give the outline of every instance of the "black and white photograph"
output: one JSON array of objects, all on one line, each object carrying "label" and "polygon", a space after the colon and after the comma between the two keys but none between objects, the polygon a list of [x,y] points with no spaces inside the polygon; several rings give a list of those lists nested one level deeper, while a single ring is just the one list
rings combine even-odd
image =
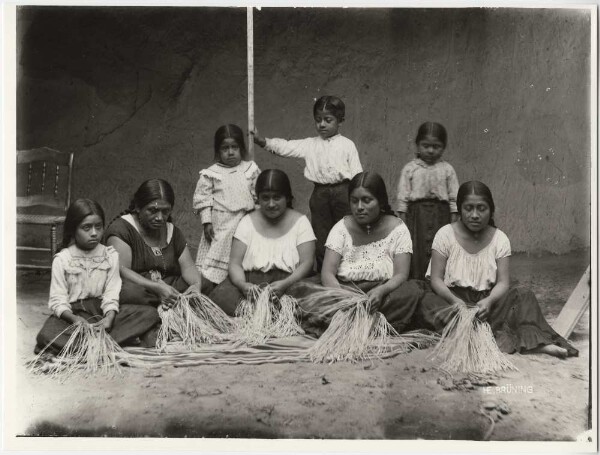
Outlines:
[{"label": "black and white photograph", "polygon": [[503,5],[474,4],[294,5],[106,4],[4,4],[4,238],[3,303],[4,443],[7,449],[175,448],[253,451],[261,441],[299,450],[332,450],[328,443],[345,441],[349,451],[423,449],[447,450],[465,442],[479,443],[464,450],[516,447],[509,444],[567,442],[566,451],[597,451],[597,4]]}]

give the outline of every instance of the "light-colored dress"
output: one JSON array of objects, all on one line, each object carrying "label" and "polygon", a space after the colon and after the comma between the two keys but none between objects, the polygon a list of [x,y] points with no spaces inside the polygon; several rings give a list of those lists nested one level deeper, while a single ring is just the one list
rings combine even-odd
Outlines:
[{"label": "light-colored dress", "polygon": [[404,253],[412,253],[412,246],[409,232],[405,224],[401,222],[384,238],[364,245],[354,246],[351,235],[346,225],[346,217],[334,225],[327,239],[325,247],[341,255],[342,257],[338,268],[337,277],[344,281],[379,281],[391,279],[393,272],[393,260],[396,255]]},{"label": "light-colored dress", "polygon": [[211,223],[216,237],[209,243],[203,233],[198,250],[196,260],[196,266],[205,278],[212,282],[217,284],[223,281],[227,276],[232,237],[239,222],[244,215],[255,208],[255,184],[260,170],[254,161],[241,161],[239,165],[230,167],[217,163],[201,171],[193,198],[193,208],[199,211],[202,224]]},{"label": "light-colored dress", "polygon": [[266,272],[275,269],[290,273],[294,272],[300,261],[297,247],[302,244],[316,239],[310,223],[305,215],[300,216],[289,230],[284,234],[276,238],[267,238],[257,231],[250,215],[246,215],[240,222],[235,232],[234,237],[246,245],[246,251],[242,263],[243,271],[257,271]]},{"label": "light-colored dress", "polygon": [[[447,260],[445,269],[444,282],[449,288],[454,287],[470,288],[476,291],[487,291],[492,289],[496,283],[497,277],[497,260],[511,255],[510,241],[504,232],[497,228],[489,244],[478,252],[473,254],[465,250],[458,242],[452,225],[448,224],[439,230],[433,242],[432,249],[440,253]],[[427,279],[431,277],[431,263],[426,272]]]}]

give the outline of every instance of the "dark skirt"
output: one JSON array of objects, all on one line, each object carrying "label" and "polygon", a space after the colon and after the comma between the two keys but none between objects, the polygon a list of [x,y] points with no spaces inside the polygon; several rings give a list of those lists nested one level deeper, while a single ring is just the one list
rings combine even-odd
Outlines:
[{"label": "dark skirt", "polygon": [[[378,310],[394,328],[399,333],[415,328],[412,323],[413,317],[418,307],[425,290],[423,282],[410,280],[403,283],[384,298]],[[313,310],[312,312],[302,311],[302,327],[306,332],[319,336],[325,331],[331,321],[331,316],[324,316]],[[316,284],[321,284],[319,279],[300,280],[296,285],[294,295],[298,300],[314,291]],[[339,282],[343,285],[356,286],[366,293],[386,281],[361,281],[350,283]]]},{"label": "dark skirt", "polygon": [[[231,281],[228,276],[224,281],[217,285],[213,291],[209,294],[209,298],[223,310],[228,316],[234,316],[239,302],[246,297],[241,292]],[[245,272],[246,282],[254,284],[267,284],[287,278],[291,273],[277,269],[273,269],[267,272],[255,271]],[[298,283],[295,283],[286,290],[286,294],[294,296]]]},{"label": "dark skirt", "polygon": [[[120,306],[119,311],[115,317],[112,328],[109,334],[118,344],[122,345],[137,337],[144,337],[160,320],[157,310],[153,306],[126,304]],[[57,354],[67,343],[71,335],[70,331],[62,333],[72,324],[52,314],[46,321],[37,336],[37,344],[34,351],[36,354],[40,352],[47,346],[46,352]],[[99,322],[104,317],[101,307],[101,298],[90,298],[75,302],[71,304],[73,314],[83,317],[91,323]]]},{"label": "dark skirt", "polygon": [[[510,288],[506,294],[492,306],[490,314],[487,321],[490,325],[497,343],[501,351],[507,353],[520,353],[544,346],[554,344],[567,350],[569,356],[578,356],[578,350],[571,346],[568,341],[555,332],[545,319],[542,313],[537,299],[531,290],[519,286],[515,286]],[[452,316],[451,305],[445,300],[430,290],[423,297],[416,316],[426,328],[441,331]],[[470,288],[452,287],[451,291],[468,305],[473,307],[478,302],[489,295],[490,291],[476,291]]]},{"label": "dark skirt", "polygon": [[411,259],[411,263],[410,278],[417,279],[424,279],[431,256],[431,249],[433,240],[438,230],[442,227],[450,223],[450,210],[448,202],[434,199],[414,201],[409,202],[406,216],[407,226],[411,234],[413,253]]}]

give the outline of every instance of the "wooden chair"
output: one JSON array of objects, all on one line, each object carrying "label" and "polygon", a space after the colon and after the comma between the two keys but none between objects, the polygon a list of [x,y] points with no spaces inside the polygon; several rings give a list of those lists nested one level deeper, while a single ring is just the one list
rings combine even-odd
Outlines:
[{"label": "wooden chair", "polygon": [[41,225],[50,227],[50,248],[46,248],[17,245],[17,251],[50,251],[50,265],[21,264],[17,263],[17,267],[41,269],[51,268],[52,259],[57,249],[57,226],[64,223],[66,210],[70,204],[73,160],[73,153],[62,152],[46,147],[17,151],[17,224]]}]

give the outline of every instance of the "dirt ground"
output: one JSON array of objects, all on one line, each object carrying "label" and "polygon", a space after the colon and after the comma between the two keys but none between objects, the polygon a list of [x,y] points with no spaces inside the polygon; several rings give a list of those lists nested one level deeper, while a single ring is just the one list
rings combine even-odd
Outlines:
[{"label": "dirt ground", "polygon": [[[589,358],[589,313],[582,318],[570,339],[580,353],[579,357],[562,360],[540,355],[510,356],[519,370],[495,379],[496,386],[486,387],[469,384],[456,377],[452,391],[443,389],[453,383],[428,360],[429,350],[420,350],[374,363],[341,363],[330,365],[302,363],[164,368],[157,370],[129,369],[123,377],[79,379],[64,383],[27,373],[24,362],[32,357],[35,336],[49,312],[46,305],[50,274],[22,272],[18,276],[17,290],[18,298],[17,394],[22,412],[14,417],[20,435],[50,436],[287,438],[483,440],[488,434],[491,440],[572,440],[588,428]],[[554,320],[589,263],[589,250],[561,256],[529,257],[517,254],[512,260],[511,275],[532,288],[540,300],[544,313],[550,322]],[[490,418],[481,413],[482,406],[506,405],[507,414],[491,410],[486,412],[496,421],[492,428]]]}]

